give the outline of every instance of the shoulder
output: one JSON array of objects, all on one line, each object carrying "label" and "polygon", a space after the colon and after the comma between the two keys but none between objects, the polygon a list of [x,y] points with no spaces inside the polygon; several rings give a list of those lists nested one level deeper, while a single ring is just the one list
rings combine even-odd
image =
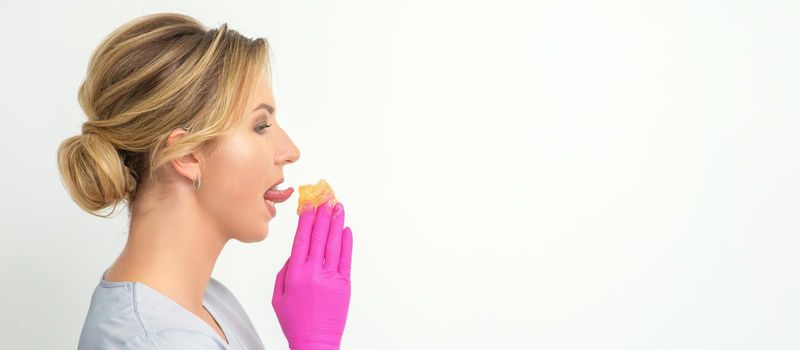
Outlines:
[{"label": "shoulder", "polygon": [[183,350],[195,349],[202,350],[211,350],[228,349],[220,340],[205,333],[182,329],[169,329],[158,332],[135,337],[125,342],[121,349],[130,350],[142,350],[149,349],[156,350],[160,349]]},{"label": "shoulder", "polygon": [[[177,342],[175,346],[162,346],[161,349],[182,348],[177,346],[186,341],[215,344],[214,333],[205,322],[187,311],[180,305],[143,283],[135,282],[102,282],[94,292],[79,341],[79,349],[120,349],[125,343],[133,349],[152,347],[164,343]],[[201,350],[208,347],[196,346]]]},{"label": "shoulder", "polygon": [[133,285],[123,283],[101,283],[94,289],[80,336],[78,349],[98,349],[118,347],[125,340],[145,333],[141,320],[137,315],[133,295]]}]

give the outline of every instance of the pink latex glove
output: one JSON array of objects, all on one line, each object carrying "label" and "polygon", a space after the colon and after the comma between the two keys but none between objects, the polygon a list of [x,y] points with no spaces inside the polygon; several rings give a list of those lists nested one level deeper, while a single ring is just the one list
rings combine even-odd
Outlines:
[{"label": "pink latex glove", "polygon": [[351,291],[350,277],[352,248],[352,233],[349,227],[344,228],[344,209],[342,203],[337,203],[331,213],[330,202],[319,205],[316,211],[309,204],[301,212],[291,254],[276,278],[272,304],[283,332],[288,340],[289,348],[295,350],[339,350],[348,312]]}]

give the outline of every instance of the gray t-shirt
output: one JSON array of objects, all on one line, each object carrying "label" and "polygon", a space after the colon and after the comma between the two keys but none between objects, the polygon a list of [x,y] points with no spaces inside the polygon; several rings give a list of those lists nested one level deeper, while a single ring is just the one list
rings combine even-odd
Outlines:
[{"label": "gray t-shirt", "polygon": [[207,323],[170,298],[141,282],[125,281],[108,281],[104,279],[106,270],[102,274],[99,282],[92,295],[90,305],[79,340],[78,350],[123,349],[129,350],[138,349],[184,350],[189,349],[262,350],[264,346],[247,314],[233,294],[220,282],[211,277],[204,295],[203,304],[216,320],[228,340],[229,344]]}]

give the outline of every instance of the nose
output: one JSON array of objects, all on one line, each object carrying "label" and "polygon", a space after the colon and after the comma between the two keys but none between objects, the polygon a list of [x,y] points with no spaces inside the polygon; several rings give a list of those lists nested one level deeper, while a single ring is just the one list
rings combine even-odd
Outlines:
[{"label": "nose", "polygon": [[285,131],[282,128],[281,131],[284,135],[283,140],[283,145],[280,149],[282,150],[280,156],[276,157],[276,161],[280,164],[289,163],[294,163],[299,159],[300,155],[300,151]]}]

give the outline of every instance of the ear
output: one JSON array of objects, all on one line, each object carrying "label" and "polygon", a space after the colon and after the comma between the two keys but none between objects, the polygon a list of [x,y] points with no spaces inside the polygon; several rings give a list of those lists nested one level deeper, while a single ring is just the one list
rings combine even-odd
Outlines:
[{"label": "ear", "polygon": [[[172,160],[171,159],[170,164],[175,171],[182,176],[183,176],[190,180],[190,184],[199,175],[202,179],[201,168],[201,164],[202,158],[197,154],[191,153]],[[181,138],[187,136],[187,131],[181,128],[172,131],[167,139],[167,145],[169,146],[174,144]]]}]

